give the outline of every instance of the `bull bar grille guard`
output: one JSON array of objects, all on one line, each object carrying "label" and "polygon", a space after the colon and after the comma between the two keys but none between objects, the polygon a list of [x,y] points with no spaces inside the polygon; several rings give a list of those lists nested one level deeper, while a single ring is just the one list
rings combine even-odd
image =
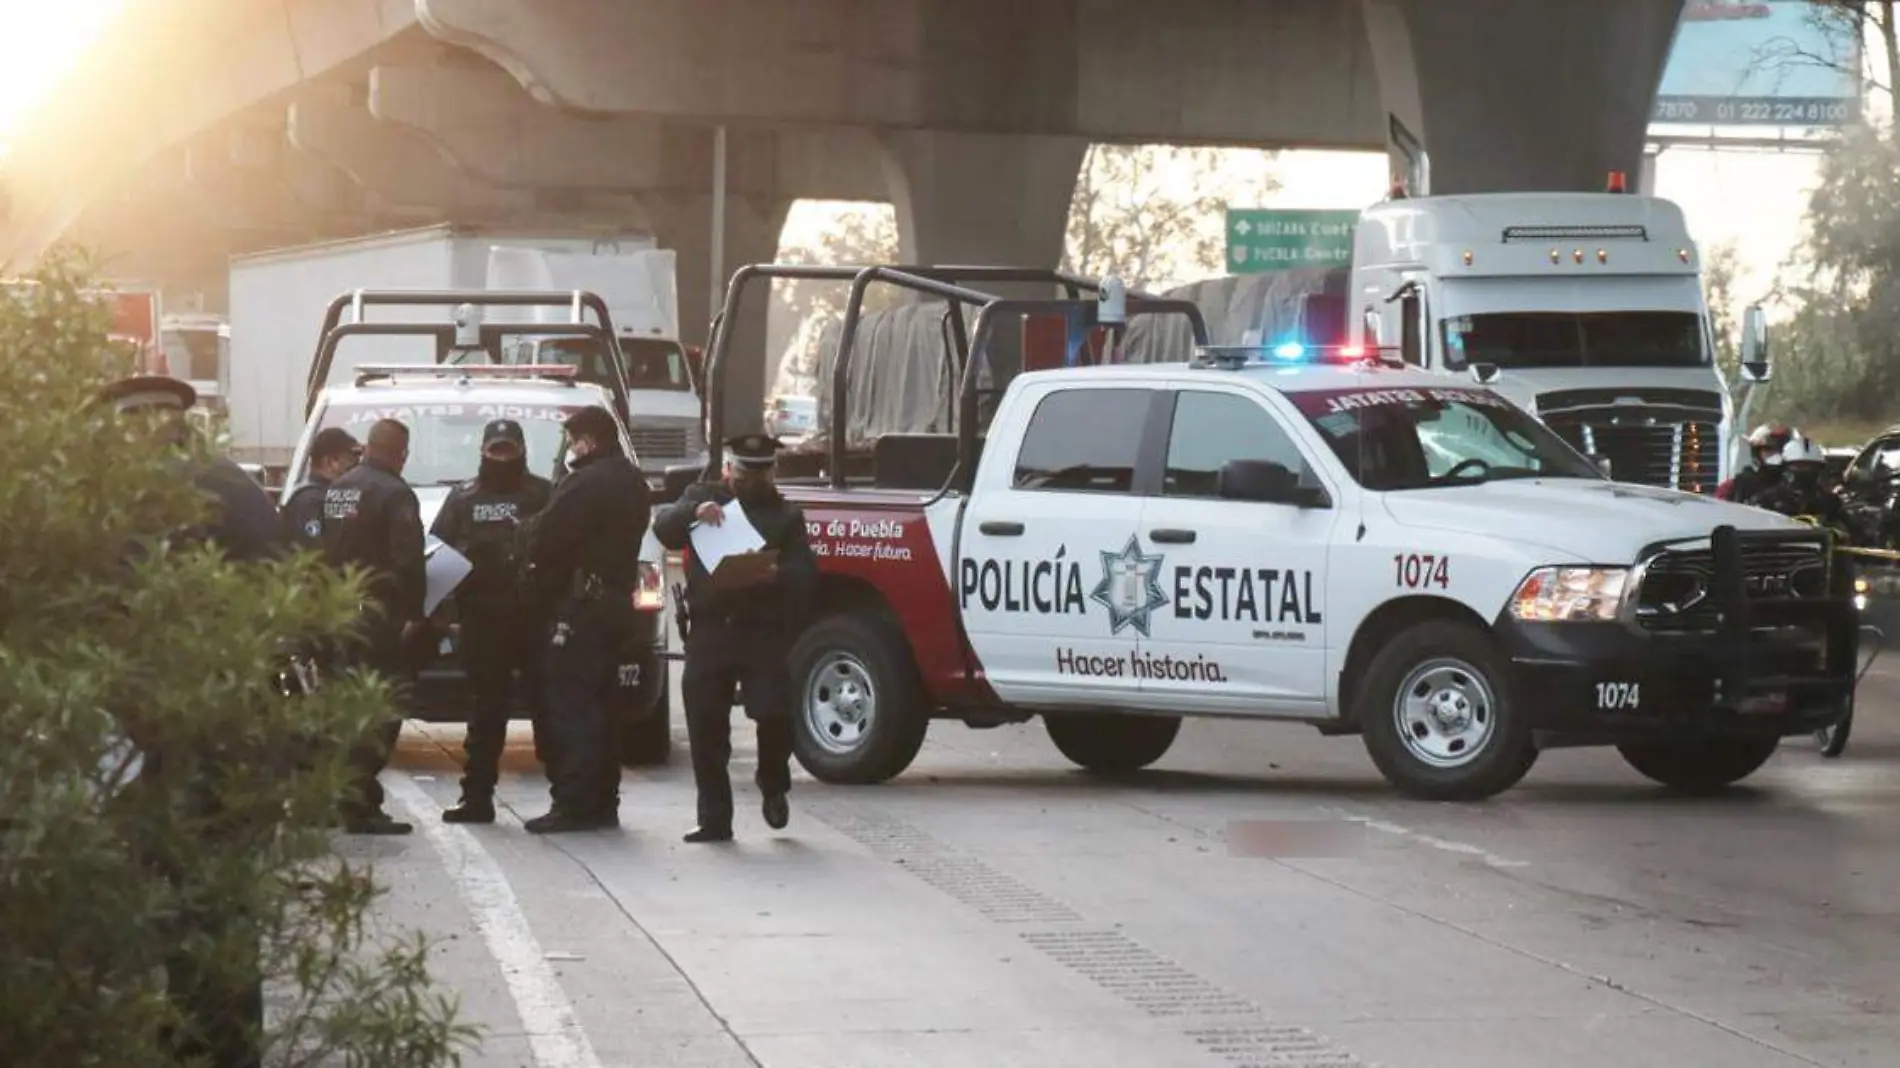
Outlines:
[{"label": "bull bar grille guard", "polygon": [[[1826,693],[1857,684],[1879,652],[1858,665],[1860,633],[1874,629],[1861,625],[1854,599],[1852,568],[1842,565],[1844,555],[1833,534],[1825,529],[1744,531],[1725,525],[1714,528],[1708,536],[1652,544],[1643,551],[1632,588],[1632,603],[1640,595],[1644,572],[1662,555],[1707,547],[1713,563],[1708,595],[1714,606],[1714,629],[1691,635],[1709,643],[1717,668],[1717,704],[1732,705],[1746,697],[1779,692],[1792,698],[1801,693]],[[1750,594],[1747,583],[1749,554],[1818,545],[1826,577],[1824,589],[1818,596]],[[1819,626],[1823,631],[1823,661],[1819,673],[1787,673],[1785,669],[1756,667],[1774,660],[1762,656],[1761,631],[1792,626]],[[1645,632],[1648,636],[1666,640],[1680,635]]]}]

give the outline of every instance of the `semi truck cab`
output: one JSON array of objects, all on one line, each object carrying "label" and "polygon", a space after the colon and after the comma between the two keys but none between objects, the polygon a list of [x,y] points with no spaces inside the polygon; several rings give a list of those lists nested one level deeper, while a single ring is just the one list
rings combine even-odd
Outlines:
[{"label": "semi truck cab", "polygon": [[1412,366],[1469,377],[1522,405],[1579,450],[1601,460],[1616,479],[1710,495],[1731,472],[1730,444],[1740,426],[1735,402],[1715,363],[1711,318],[1704,296],[1700,256],[1678,205],[1657,197],[1626,195],[1616,174],[1607,193],[1522,193],[1393,198],[1363,211],[1355,231],[1346,327],[1350,345],[1395,349]]}]

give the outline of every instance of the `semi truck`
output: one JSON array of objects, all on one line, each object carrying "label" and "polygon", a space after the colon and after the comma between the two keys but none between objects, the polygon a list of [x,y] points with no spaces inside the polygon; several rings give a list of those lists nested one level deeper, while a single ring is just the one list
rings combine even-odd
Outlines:
[{"label": "semi truck", "polygon": [[[1849,573],[1833,564],[1829,533],[1770,513],[1691,494],[1611,482],[1588,458],[1497,390],[1373,353],[1330,352],[1325,360],[1208,346],[1204,319],[1192,302],[1131,296],[1105,283],[1094,300],[1005,300],[972,288],[966,268],[870,269],[868,276],[979,309],[959,359],[954,424],[941,434],[883,434],[864,478],[835,465],[822,481],[780,481],[802,513],[821,575],[812,616],[791,650],[797,758],[821,781],[870,783],[902,773],[935,720],[985,727],[1040,717],[1058,750],[1084,769],[1125,774],[1162,758],[1186,715],[1309,723],[1329,735],[1359,734],[1377,770],[1402,793],[1428,799],[1478,799],[1510,788],[1549,747],[1613,745],[1639,774],[1677,789],[1715,789],[1749,776],[1789,737],[1839,722],[1851,708],[1859,636]],[[1070,324],[1071,338],[1142,315],[1178,315],[1197,342],[1192,361],[1031,371],[1004,382],[990,419],[978,378],[990,342],[1015,319],[1046,314]],[[726,338],[715,335],[709,362],[709,409],[719,422]],[[861,292],[847,309],[839,358],[848,360]],[[759,266],[736,274],[733,290],[788,269]],[[845,420],[846,374],[839,375],[828,420]]]},{"label": "semi truck", "polygon": [[[1578,449],[1600,459],[1617,480],[1710,495],[1740,462],[1749,400],[1769,375],[1765,325],[1759,307],[1745,313],[1739,382],[1726,382],[1716,362],[1712,319],[1704,295],[1703,262],[1679,207],[1666,199],[1628,194],[1622,174],[1612,173],[1605,193],[1512,193],[1408,197],[1402,191],[1362,212],[1355,226],[1351,265],[1307,274],[1312,284],[1299,301],[1267,301],[1248,326],[1260,332],[1259,341],[1292,355],[1339,346],[1397,352],[1408,365],[1489,385],[1523,406]],[[1177,324],[1131,326],[1130,361],[1177,359],[1186,342]],[[1216,337],[1233,344],[1252,338]]]},{"label": "semi truck", "polygon": [[[548,233],[443,225],[233,256],[230,268],[228,405],[232,453],[238,461],[260,464],[275,475],[287,466],[303,426],[309,361],[331,300],[358,289],[460,291],[494,288],[489,282],[491,250],[498,247],[584,255],[603,261],[653,250],[656,244],[650,235],[615,231]],[[424,336],[394,333],[355,336],[338,354],[339,374],[362,363],[429,363],[436,357]],[[617,317],[629,308],[622,330],[648,331],[639,309],[653,302],[644,293],[622,301],[610,290],[603,294]],[[446,313],[441,307],[378,306],[373,313],[386,322],[435,321]],[[532,310],[494,309],[484,314],[532,319]]]}]

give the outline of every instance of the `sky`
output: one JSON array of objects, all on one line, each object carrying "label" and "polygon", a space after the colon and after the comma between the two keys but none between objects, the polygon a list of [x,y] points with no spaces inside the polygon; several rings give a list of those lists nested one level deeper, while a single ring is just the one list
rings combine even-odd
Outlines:
[{"label": "sky", "polygon": [[87,42],[117,10],[124,0],[0,0],[0,148],[4,145],[22,117],[29,113],[66,71]]}]

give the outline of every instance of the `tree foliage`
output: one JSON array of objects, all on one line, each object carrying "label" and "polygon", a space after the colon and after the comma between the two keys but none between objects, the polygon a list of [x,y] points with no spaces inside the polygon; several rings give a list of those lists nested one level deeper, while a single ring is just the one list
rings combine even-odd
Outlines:
[{"label": "tree foliage", "polygon": [[[67,259],[0,298],[0,389],[9,406],[0,437],[0,703],[0,895],[0,1046],[9,1064],[131,1067],[175,1064],[161,1036],[185,1024],[167,995],[166,958],[181,956],[223,986],[244,989],[248,957],[260,963],[271,1005],[266,1031],[267,1064],[449,1065],[475,1033],[455,1020],[455,1004],[431,990],[424,943],[370,938],[364,923],[379,892],[370,872],[339,857],[327,826],[344,780],[344,751],[388,704],[381,682],[333,679],[313,695],[286,699],[273,683],[285,645],[341,638],[363,593],[359,576],[335,576],[310,557],[241,565],[173,537],[207,518],[208,503],[178,474],[178,454],[156,446],[147,431],[87,402],[101,382],[129,370],[106,340],[107,314],[83,292],[83,265]],[[193,936],[179,919],[193,912],[226,918],[219,937]],[[163,762],[135,763],[117,742],[126,735]]]},{"label": "tree foliage", "polygon": [[[772,342],[770,352],[784,355],[778,379],[789,392],[806,392],[819,364],[821,339],[826,326],[841,321],[850,289],[847,283],[823,281],[774,282],[774,309],[785,327]],[[895,262],[899,256],[899,238],[894,210],[883,203],[852,203],[839,206],[815,240],[783,248],[779,260],[786,263],[828,265],[865,265]],[[873,311],[893,305],[901,296],[892,286],[870,286],[865,295],[864,310]]]},{"label": "tree foliage", "polygon": [[1090,277],[1116,274],[1132,287],[1158,290],[1225,273],[1225,213],[1227,206],[1258,207],[1279,185],[1271,175],[1272,155],[1262,152],[1202,147],[1097,144],[1090,147],[1080,169],[1067,228],[1066,269]]}]

